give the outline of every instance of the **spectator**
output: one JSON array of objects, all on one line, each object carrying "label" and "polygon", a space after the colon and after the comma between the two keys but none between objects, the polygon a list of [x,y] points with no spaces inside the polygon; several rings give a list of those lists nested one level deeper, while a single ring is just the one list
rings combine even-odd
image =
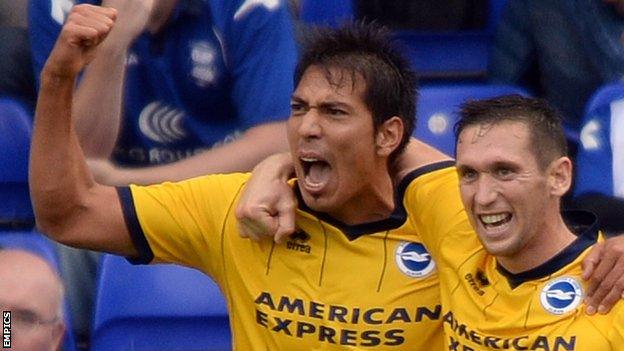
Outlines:
[{"label": "spectator", "polygon": [[624,76],[624,46],[621,41],[624,30],[624,14],[616,11],[624,2],[617,0],[554,0],[550,1],[534,0],[509,0],[496,34],[489,67],[489,74],[492,82],[522,85],[532,89],[536,95],[546,98],[554,107],[563,112],[567,130],[579,133],[585,104],[590,95],[600,86],[607,82],[621,80]]},{"label": "spectator", "polygon": [[65,331],[63,315],[63,287],[60,279],[54,270],[48,263],[38,256],[21,250],[3,249],[0,253],[0,306],[3,311],[11,311],[11,348],[17,350],[40,351],[50,351],[59,350]]},{"label": "spectator", "polygon": [[608,103],[597,105],[588,115],[582,130],[580,140],[575,191],[574,207],[590,210],[597,214],[602,228],[609,234],[617,234],[624,233],[624,170],[624,99],[618,99]]},{"label": "spectator", "polygon": [[7,1],[9,0],[0,0],[0,57],[3,57],[0,61],[0,95],[3,95],[18,99],[30,107],[34,108],[36,97],[35,81],[31,66],[31,58],[27,27],[27,20],[26,9],[27,1],[23,0]]},{"label": "spectator", "polygon": [[[178,180],[209,173],[247,170],[267,155],[286,147],[283,123],[270,123],[284,119],[289,113],[288,99],[292,89],[292,76],[296,54],[292,25],[286,4],[282,1],[220,0],[207,1],[193,0],[126,1],[122,0],[104,0],[103,5],[118,9],[118,24],[100,49],[100,53],[84,73],[78,88],[74,105],[78,135],[88,157],[109,158],[124,166],[139,166],[171,164],[156,168],[122,170],[104,165],[106,181],[113,184],[150,183],[166,180]],[[63,23],[65,13],[71,6],[69,0],[33,0],[30,6],[30,27],[36,74],[40,72]]]}]

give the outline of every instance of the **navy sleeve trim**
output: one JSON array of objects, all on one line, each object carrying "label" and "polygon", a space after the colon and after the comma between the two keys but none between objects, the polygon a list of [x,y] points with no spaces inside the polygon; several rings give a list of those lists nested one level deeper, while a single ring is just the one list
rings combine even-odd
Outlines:
[{"label": "navy sleeve trim", "polygon": [[132,194],[129,187],[116,187],[117,191],[123,211],[125,223],[134,246],[139,255],[138,257],[127,257],[126,259],[132,264],[148,264],[153,260],[154,256],[140,224],[137,215]]}]

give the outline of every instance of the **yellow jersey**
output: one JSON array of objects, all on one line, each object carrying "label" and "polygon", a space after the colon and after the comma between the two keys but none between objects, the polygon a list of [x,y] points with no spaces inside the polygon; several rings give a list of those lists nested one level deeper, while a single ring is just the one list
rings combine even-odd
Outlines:
[{"label": "yellow jersey", "polygon": [[130,260],[136,263],[160,262],[180,264],[198,269],[213,278],[220,287],[227,301],[235,350],[441,350],[443,343],[440,300],[436,265],[418,238],[417,221],[410,219],[404,205],[403,194],[411,181],[450,164],[446,162],[428,166],[413,173],[397,187],[394,212],[385,220],[350,226],[308,208],[300,197],[296,218],[297,232],[281,245],[268,240],[257,242],[241,238],[236,228],[235,205],[249,175],[243,174],[206,176],[181,182],[142,187],[118,188],[127,226],[140,257]]},{"label": "yellow jersey", "polygon": [[[436,261],[440,280],[446,350],[560,350],[624,350],[624,303],[620,300],[609,314],[589,316],[585,314],[583,302],[585,284],[581,277],[582,273],[581,262],[590,248],[599,238],[595,217],[589,213],[579,212],[563,213],[567,224],[579,236],[572,244],[554,257],[536,268],[517,274],[512,274],[499,265],[494,257],[486,252],[468,221],[467,216],[459,200],[458,175],[453,167],[421,176],[410,183],[405,195],[406,205],[423,241]],[[439,208],[446,208],[444,214]]]}]

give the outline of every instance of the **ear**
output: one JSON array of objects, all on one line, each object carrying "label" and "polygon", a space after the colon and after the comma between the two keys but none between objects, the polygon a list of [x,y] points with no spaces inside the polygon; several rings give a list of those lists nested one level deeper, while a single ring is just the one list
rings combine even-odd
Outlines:
[{"label": "ear", "polygon": [[398,146],[400,144],[404,128],[402,120],[397,116],[393,116],[380,125],[377,129],[375,140],[377,156],[388,157]]},{"label": "ear", "polygon": [[562,197],[570,189],[572,181],[572,164],[571,160],[567,157],[561,157],[551,163],[548,170],[548,180],[551,194],[558,197]]},{"label": "ear", "polygon": [[53,325],[51,333],[51,349],[54,350],[62,350],[62,343],[64,339],[66,329],[64,324],[61,320]]}]

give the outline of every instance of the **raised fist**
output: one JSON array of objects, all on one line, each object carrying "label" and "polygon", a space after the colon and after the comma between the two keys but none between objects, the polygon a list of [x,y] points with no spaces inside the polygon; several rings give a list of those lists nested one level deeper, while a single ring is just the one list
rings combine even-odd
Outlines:
[{"label": "raised fist", "polygon": [[117,12],[112,8],[81,4],[73,7],[65,23],[46,64],[46,70],[54,74],[64,76],[75,76],[94,58],[97,47],[104,40],[111,30],[115,21]]}]

